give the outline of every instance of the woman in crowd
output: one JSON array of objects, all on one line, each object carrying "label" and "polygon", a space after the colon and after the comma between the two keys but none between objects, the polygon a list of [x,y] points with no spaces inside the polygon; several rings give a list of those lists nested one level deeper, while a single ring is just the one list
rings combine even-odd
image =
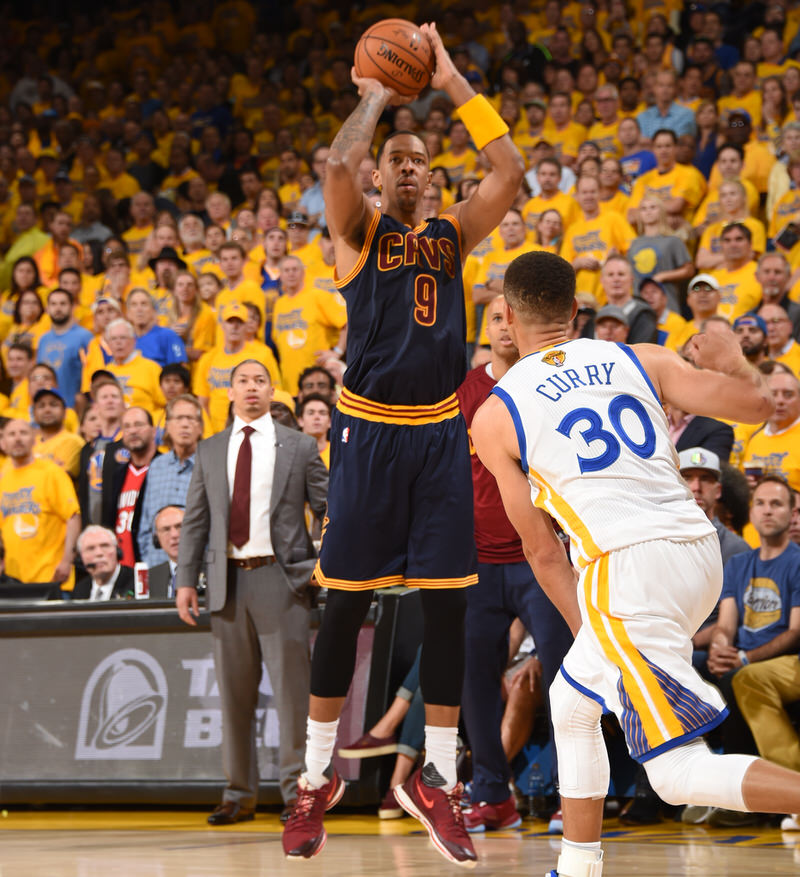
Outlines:
[{"label": "woman in crowd", "polygon": [[664,286],[668,296],[670,309],[678,311],[679,307],[679,283],[692,277],[695,272],[690,255],[683,241],[673,233],[668,223],[666,209],[663,201],[656,196],[646,195],[640,203],[637,229],[639,236],[632,242],[628,255],[634,274],[634,284],[636,291],[644,277],[652,277]]},{"label": "woman in crowd", "polygon": [[[174,292],[174,300],[170,317],[170,326],[184,341],[190,364],[194,363],[206,352],[214,346],[216,337],[217,323],[214,311],[200,296],[197,282],[190,271],[180,271],[176,276]],[[214,277],[214,275],[201,275],[201,277]]]}]

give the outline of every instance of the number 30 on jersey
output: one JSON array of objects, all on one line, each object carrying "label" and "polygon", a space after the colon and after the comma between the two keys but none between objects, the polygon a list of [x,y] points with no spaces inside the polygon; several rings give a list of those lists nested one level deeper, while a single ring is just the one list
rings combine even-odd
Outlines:
[{"label": "number 30 on jersey", "polygon": [[[620,442],[638,457],[648,459],[654,454],[656,443],[656,433],[647,411],[639,400],[627,394],[622,394],[613,398],[609,404],[607,417],[611,430],[606,428],[606,422],[595,410],[585,407],[575,409],[564,416],[557,428],[557,432],[572,440],[572,432],[581,424],[586,424],[585,428],[578,428],[578,432],[588,446],[596,446],[597,453],[589,457],[577,456],[581,473],[600,471],[609,467],[619,458],[622,450]],[[641,442],[637,442],[627,431],[622,421],[622,414],[627,411],[631,412],[638,420],[641,425],[643,436]]]}]

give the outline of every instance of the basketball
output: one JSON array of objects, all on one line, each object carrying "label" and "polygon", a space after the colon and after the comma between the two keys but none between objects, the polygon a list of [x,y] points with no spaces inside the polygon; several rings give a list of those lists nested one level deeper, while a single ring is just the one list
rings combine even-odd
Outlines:
[{"label": "basketball", "polygon": [[373,25],[364,32],[356,47],[354,63],[358,77],[374,78],[404,97],[418,94],[428,83],[432,74],[433,62],[431,45],[414,23],[401,19],[385,19]]}]

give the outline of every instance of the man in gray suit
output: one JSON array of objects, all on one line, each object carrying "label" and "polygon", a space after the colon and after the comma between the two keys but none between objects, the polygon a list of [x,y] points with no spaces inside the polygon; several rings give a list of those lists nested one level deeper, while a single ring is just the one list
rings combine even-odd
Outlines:
[{"label": "man in gray suit", "polygon": [[297,780],[303,764],[310,666],[309,655],[310,578],[316,557],[306,526],[304,508],[306,501],[319,518],[325,514],[328,476],[314,439],[275,423],[269,413],[273,390],[265,366],[250,358],[233,368],[228,395],[233,404],[234,424],[199,444],[187,497],[178,554],[176,605],[182,621],[194,626],[199,603],[195,586],[205,562],[215,666],[223,713],[223,764],[227,781],[222,803],[207,819],[211,825],[225,825],[253,819],[259,789],[254,719],[262,661],[266,662],[280,724],[279,759],[281,792],[286,805],[295,797]]}]

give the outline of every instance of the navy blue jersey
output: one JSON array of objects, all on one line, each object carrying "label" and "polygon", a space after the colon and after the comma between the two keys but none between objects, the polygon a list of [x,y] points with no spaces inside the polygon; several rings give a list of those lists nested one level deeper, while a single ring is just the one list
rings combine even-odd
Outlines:
[{"label": "navy blue jersey", "polygon": [[361,257],[350,274],[337,280],[337,287],[347,303],[347,369],[344,376],[344,386],[356,395],[388,405],[433,405],[453,394],[466,375],[466,323],[462,277],[460,231],[457,221],[451,217],[427,220],[413,230],[398,220],[376,212],[368,229]]}]

